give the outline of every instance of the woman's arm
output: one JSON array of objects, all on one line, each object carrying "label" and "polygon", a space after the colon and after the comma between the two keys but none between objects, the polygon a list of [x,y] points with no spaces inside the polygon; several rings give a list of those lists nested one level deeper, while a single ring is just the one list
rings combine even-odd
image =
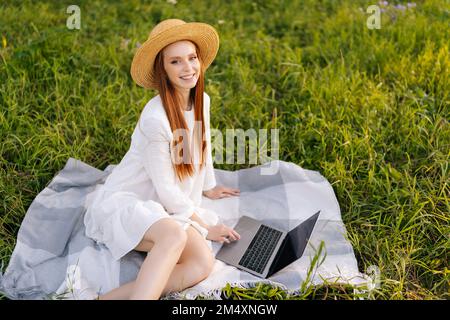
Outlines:
[{"label": "woman's arm", "polygon": [[202,191],[209,190],[216,186],[216,181],[214,173],[213,163],[212,156],[211,135],[210,128],[210,100],[209,96],[205,93],[204,107],[205,113],[204,111],[205,128],[206,150],[206,155],[205,174],[204,183]]},{"label": "woman's arm", "polygon": [[162,119],[154,118],[145,118],[142,122],[144,131],[147,138],[146,145],[141,148],[141,160],[144,168],[151,180],[161,203],[169,214],[179,215],[188,218],[195,212],[195,205],[191,199],[181,190],[177,183],[177,178],[173,169],[170,151],[170,138],[169,133],[162,127]]},{"label": "woman's arm", "polygon": [[207,230],[208,230],[208,234],[206,239],[219,242],[221,243],[225,242],[229,243],[236,240],[240,239],[240,235],[233,229],[223,224],[218,224],[213,226],[205,224],[195,213],[189,218],[196,222]]},{"label": "woman's arm", "polygon": [[207,229],[211,226],[209,225],[208,225],[202,221],[200,217],[195,213],[189,218],[192,220],[198,223],[198,224],[206,229]]},{"label": "woman's arm", "polygon": [[205,131],[207,147],[207,155],[205,169],[206,170],[205,175],[204,183],[202,191],[203,195],[211,199],[217,199],[234,195],[239,195],[239,190],[217,185],[214,173],[213,163],[212,156],[211,135],[210,128],[210,98],[208,94],[204,93],[205,98],[204,102],[205,110],[204,116],[205,122]]}]

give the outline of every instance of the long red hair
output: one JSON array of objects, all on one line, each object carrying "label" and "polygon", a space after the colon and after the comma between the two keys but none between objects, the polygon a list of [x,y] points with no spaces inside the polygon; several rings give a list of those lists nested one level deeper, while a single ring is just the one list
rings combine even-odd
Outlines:
[{"label": "long red hair", "polygon": [[[175,130],[181,129],[189,133],[187,124],[185,120],[181,103],[181,98],[170,81],[164,68],[162,49],[156,57],[154,65],[155,75],[159,80],[158,90],[173,134]],[[203,108],[204,88],[204,73],[203,64],[200,57],[198,46],[194,43],[200,64],[200,73],[195,87],[190,90],[188,105],[192,105],[194,109],[194,116],[195,122],[193,135],[195,144],[202,147],[197,149],[199,153],[199,169],[205,165],[206,153],[206,148],[205,129]],[[170,149],[172,153],[177,148],[179,143],[183,143],[179,156],[190,161],[178,161],[173,164],[176,175],[180,181],[194,174],[194,162],[191,152],[189,135],[179,137],[177,142],[174,134],[174,139],[171,144],[174,148]]]}]

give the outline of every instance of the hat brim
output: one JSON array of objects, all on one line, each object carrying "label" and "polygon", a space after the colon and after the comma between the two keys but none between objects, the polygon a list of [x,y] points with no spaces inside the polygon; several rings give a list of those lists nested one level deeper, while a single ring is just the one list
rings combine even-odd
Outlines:
[{"label": "hat brim", "polygon": [[192,22],[172,27],[146,40],[136,52],[131,65],[131,75],[134,81],[140,86],[147,88],[157,88],[158,82],[154,75],[154,62],[157,55],[161,49],[174,42],[182,40],[190,40],[197,44],[199,51],[198,53],[203,63],[203,70],[206,70],[215,58],[217,54],[219,46],[219,36],[215,29],[208,24],[195,22]]}]

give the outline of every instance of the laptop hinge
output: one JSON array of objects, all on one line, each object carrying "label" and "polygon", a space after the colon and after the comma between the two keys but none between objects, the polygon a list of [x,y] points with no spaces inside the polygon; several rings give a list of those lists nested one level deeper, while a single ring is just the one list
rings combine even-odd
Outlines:
[{"label": "laptop hinge", "polygon": [[272,262],[268,272],[267,277],[269,277],[273,274],[281,269],[283,267],[279,268],[278,265],[279,261],[283,251],[285,250],[285,248],[287,240],[287,235],[283,240],[273,261]]}]

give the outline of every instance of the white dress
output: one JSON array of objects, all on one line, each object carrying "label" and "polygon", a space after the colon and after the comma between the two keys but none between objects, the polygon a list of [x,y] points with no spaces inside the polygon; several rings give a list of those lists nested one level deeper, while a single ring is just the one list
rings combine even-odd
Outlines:
[{"label": "white dress", "polygon": [[[156,96],[149,101],[144,108],[131,138],[131,146],[121,161],[113,170],[102,185],[98,185],[96,189],[87,196],[85,205],[87,210],[84,219],[87,236],[107,246],[115,259],[119,259],[136,247],[149,227],[160,219],[169,217],[175,219],[185,230],[190,225],[200,232],[205,239],[208,231],[190,218],[194,212],[207,224],[212,225],[216,224],[218,220],[217,214],[213,211],[201,208],[202,191],[212,189],[216,184],[213,168],[211,153],[210,118],[210,97],[204,92],[204,114],[207,149],[206,166],[199,171],[197,164],[193,176],[186,178],[181,183],[176,177],[172,164],[170,146],[173,136],[160,96]],[[184,113],[191,135],[194,122],[194,108]],[[198,160],[198,153],[194,152],[194,165]],[[211,241],[206,240],[211,249]]]}]

